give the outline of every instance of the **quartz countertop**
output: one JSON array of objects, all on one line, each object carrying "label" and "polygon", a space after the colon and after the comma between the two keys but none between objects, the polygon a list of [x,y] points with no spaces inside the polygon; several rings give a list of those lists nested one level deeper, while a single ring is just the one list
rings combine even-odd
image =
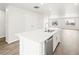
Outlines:
[{"label": "quartz countertop", "polygon": [[[58,31],[60,30],[58,29],[53,29],[53,28],[51,29],[55,31],[50,32],[46,32],[42,29],[37,30],[33,31],[26,32],[20,33],[17,35],[19,38],[23,37],[21,38],[23,38],[32,40],[38,42],[42,42],[49,38],[53,35]],[[23,39],[19,39],[22,40],[23,40]]]}]

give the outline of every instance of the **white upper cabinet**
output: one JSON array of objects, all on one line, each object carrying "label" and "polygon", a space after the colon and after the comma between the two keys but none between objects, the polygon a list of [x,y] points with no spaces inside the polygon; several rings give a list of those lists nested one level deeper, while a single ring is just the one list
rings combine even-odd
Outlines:
[{"label": "white upper cabinet", "polygon": [[[78,12],[79,8],[78,10],[78,5],[76,5],[72,3],[70,4],[59,4],[59,7],[53,8],[55,9],[51,8],[53,9],[51,10],[49,15],[48,13],[48,27],[55,27],[60,28],[73,29],[79,29],[79,10]],[[61,5],[62,6],[60,6],[60,5]]]}]

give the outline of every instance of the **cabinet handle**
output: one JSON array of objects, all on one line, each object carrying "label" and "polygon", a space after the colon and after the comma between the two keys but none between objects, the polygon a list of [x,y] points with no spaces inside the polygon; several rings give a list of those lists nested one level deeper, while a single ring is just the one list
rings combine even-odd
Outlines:
[{"label": "cabinet handle", "polygon": [[53,39],[52,36],[46,40],[45,43]]},{"label": "cabinet handle", "polygon": [[46,40],[49,40],[53,38],[51,35],[51,37]]}]

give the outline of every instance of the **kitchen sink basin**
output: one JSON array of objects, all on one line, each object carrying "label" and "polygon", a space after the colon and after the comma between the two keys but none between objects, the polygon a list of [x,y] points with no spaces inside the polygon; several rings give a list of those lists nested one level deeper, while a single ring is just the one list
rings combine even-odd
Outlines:
[{"label": "kitchen sink basin", "polygon": [[48,31],[44,31],[47,32],[52,32],[56,30],[46,30]]}]

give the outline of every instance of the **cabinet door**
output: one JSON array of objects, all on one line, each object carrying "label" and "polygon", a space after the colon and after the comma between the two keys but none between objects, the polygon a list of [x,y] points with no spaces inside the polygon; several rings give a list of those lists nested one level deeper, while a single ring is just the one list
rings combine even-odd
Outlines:
[{"label": "cabinet door", "polygon": [[59,31],[53,35],[53,52],[57,46],[60,41],[61,43],[61,31]]},{"label": "cabinet door", "polygon": [[58,34],[59,33],[55,33],[53,36],[53,53],[59,41]]},{"label": "cabinet door", "polygon": [[23,55],[41,55],[42,50],[41,52],[42,47],[41,49],[41,44],[37,42],[33,41],[29,39],[23,38],[24,37],[20,38],[20,54]]}]

